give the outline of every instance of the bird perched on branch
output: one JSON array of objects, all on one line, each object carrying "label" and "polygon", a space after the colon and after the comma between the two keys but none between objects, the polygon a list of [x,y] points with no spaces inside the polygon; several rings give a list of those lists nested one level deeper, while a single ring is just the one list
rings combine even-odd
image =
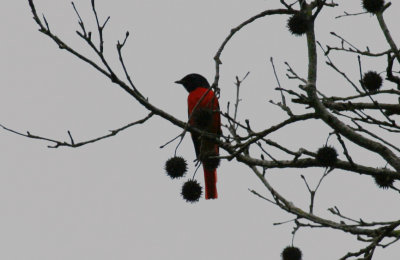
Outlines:
[{"label": "bird perched on branch", "polygon": [[[198,74],[189,74],[180,80],[176,81],[175,83],[183,85],[185,89],[189,92],[188,99],[188,109],[189,125],[193,126],[208,133],[219,135],[221,134],[221,126],[218,100],[214,92],[211,88],[206,78]],[[218,197],[216,184],[217,180],[217,174],[216,169],[219,164],[219,148],[215,141],[200,134],[195,133],[191,133],[192,138],[194,145],[197,159],[202,162],[203,166],[205,182],[205,199],[215,199]]]}]

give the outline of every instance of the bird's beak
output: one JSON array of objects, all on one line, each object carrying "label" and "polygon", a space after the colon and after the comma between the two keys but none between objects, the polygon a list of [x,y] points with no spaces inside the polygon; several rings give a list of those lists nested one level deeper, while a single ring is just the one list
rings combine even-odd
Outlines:
[{"label": "bird's beak", "polygon": [[176,84],[183,84],[182,80],[177,80],[179,81],[175,81]]}]

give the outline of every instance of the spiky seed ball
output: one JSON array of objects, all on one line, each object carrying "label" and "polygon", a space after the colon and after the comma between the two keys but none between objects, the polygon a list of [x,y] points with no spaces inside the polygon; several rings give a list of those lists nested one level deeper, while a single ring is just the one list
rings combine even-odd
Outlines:
[{"label": "spiky seed ball", "polygon": [[324,146],[318,149],[316,159],[324,166],[332,166],[337,162],[338,156],[337,152],[336,152],[335,148],[334,148],[330,146]]},{"label": "spiky seed ball", "polygon": [[192,118],[193,116],[193,121],[195,126],[200,129],[207,129],[211,126],[212,120],[213,111],[211,109],[207,108],[197,108],[193,113]]},{"label": "spiky seed ball", "polygon": [[296,247],[288,246],[282,251],[281,255],[283,260],[301,260],[302,256],[302,253],[300,249]]},{"label": "spiky seed ball", "polygon": [[374,176],[375,182],[378,187],[383,189],[387,189],[393,184],[394,180],[394,178],[387,174],[379,174]]},{"label": "spiky seed ball", "polygon": [[303,13],[298,13],[293,15],[288,19],[287,24],[287,26],[291,34],[295,35],[296,36],[300,36],[307,32],[309,30],[310,26],[310,21],[307,16]]},{"label": "spiky seed ball", "polygon": [[368,12],[373,13],[373,14],[377,13],[383,9],[384,3],[386,1],[382,0],[363,0],[362,3],[363,8]]},{"label": "spiky seed ball", "polygon": [[166,161],[165,168],[166,171],[168,176],[170,176],[172,179],[179,178],[185,175],[185,174],[187,170],[187,165],[186,160],[182,157],[178,156],[174,156]]},{"label": "spiky seed ball", "polygon": [[199,183],[195,180],[188,180],[183,184],[181,194],[184,197],[182,198],[188,202],[193,203],[194,203],[198,201],[202,194],[202,188]]},{"label": "spiky seed ball", "polygon": [[211,152],[204,155],[202,159],[203,167],[208,170],[212,170],[217,169],[220,163],[220,158],[214,158],[218,156],[219,155],[215,152]]},{"label": "spiky seed ball", "polygon": [[374,92],[378,90],[382,85],[383,79],[382,81],[382,77],[376,72],[374,71],[369,71],[363,75],[362,82],[363,86],[370,92]]}]

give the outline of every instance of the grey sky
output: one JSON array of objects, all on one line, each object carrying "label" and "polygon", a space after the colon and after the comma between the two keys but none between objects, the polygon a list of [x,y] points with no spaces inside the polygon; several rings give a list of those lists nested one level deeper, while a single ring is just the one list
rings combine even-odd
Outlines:
[{"label": "grey sky", "polygon": [[[271,225],[293,218],[274,206],[252,195],[248,187],[266,195],[265,190],[250,170],[236,162],[223,162],[218,171],[219,200],[204,201],[192,205],[184,202],[179,194],[183,180],[171,181],[163,171],[165,161],[173,155],[176,142],[162,150],[158,147],[180,133],[178,128],[159,118],[153,118],[147,124],[127,130],[112,138],[76,149],[49,149],[46,142],[27,139],[0,130],[0,258],[9,260],[158,259],[280,259],[280,251],[291,242],[292,225]],[[77,142],[105,134],[110,130],[144,117],[148,113],[126,94],[93,69],[60,49],[47,37],[38,32],[27,2],[7,0],[0,16],[1,39],[0,44],[0,123],[17,130],[68,141],[67,129],[71,131]],[[214,75],[213,56],[230,29],[250,17],[266,9],[279,7],[277,0],[260,0],[252,1],[226,0],[211,1],[177,0],[115,1],[97,0],[97,9],[102,20],[110,14],[111,18],[105,32],[106,55],[120,72],[115,45],[117,40],[122,40],[127,29],[132,34],[124,50],[126,63],[136,85],[154,104],[184,120],[186,116],[186,90],[172,82],[191,72],[201,73],[210,80]],[[272,99],[279,102],[280,93],[273,90],[276,84],[269,61],[273,56],[282,83],[288,88],[296,88],[298,83],[286,80],[284,61],[288,61],[302,76],[306,70],[306,47],[304,38],[291,36],[285,28],[287,16],[262,18],[234,37],[222,55],[221,108],[234,98],[234,79],[237,74],[240,78],[250,70],[250,76],[243,85],[240,118],[249,118],[258,129],[275,124],[286,115],[278,108],[267,102]],[[370,178],[336,171],[323,184],[317,196],[316,214],[330,216],[326,209],[335,205],[351,216],[383,221],[398,218],[400,197],[392,191],[386,192],[378,190]],[[367,45],[377,52],[387,48],[374,17],[367,14],[350,18],[333,19],[344,12],[361,12],[360,1],[339,1],[342,6],[334,10],[324,9],[317,27],[317,38],[324,43],[338,43],[329,34],[330,30],[339,33],[361,48]],[[356,250],[364,245],[340,232],[303,229],[296,234],[295,245],[303,249],[304,259],[337,259],[350,250]],[[75,33],[78,28],[77,18],[68,0],[35,0],[38,13],[44,13],[54,33],[85,54],[95,57]],[[308,194],[298,170],[271,171],[270,181],[291,201],[306,208],[309,201]],[[294,147],[305,146],[315,150],[326,141],[327,127],[315,123],[286,131],[274,138]],[[323,65],[324,59],[320,54],[319,84],[326,94],[344,95],[352,91],[341,78]],[[350,55],[336,55],[334,60],[357,81],[357,59]],[[394,37],[398,40],[399,4],[393,0],[393,5],[385,15]],[[194,170],[194,152],[190,138],[186,138],[177,152],[189,161],[190,176]],[[95,31],[89,0],[75,2],[85,22]],[[376,259],[396,260],[400,254],[400,243],[376,253]],[[362,66],[380,71],[385,69],[383,62],[364,58]],[[355,159],[375,162],[369,165],[383,167],[381,159],[361,152]],[[322,173],[322,169],[310,169],[302,172],[314,185]],[[196,178],[203,183],[201,171]]]}]

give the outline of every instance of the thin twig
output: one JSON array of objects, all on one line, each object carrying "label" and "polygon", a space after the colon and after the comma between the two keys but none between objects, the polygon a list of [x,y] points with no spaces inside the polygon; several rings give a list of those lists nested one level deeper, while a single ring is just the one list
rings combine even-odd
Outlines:
[{"label": "thin twig", "polygon": [[128,124],[124,126],[114,130],[110,130],[110,133],[102,136],[85,141],[81,142],[75,143],[71,133],[68,130],[69,139],[70,137],[70,142],[60,141],[36,135],[31,134],[29,131],[25,134],[21,132],[11,129],[0,124],[0,128],[1,127],[5,130],[21,136],[28,137],[28,138],[42,140],[54,143],[54,145],[50,145],[47,147],[51,148],[66,147],[76,148],[87,144],[94,143],[103,139],[105,139],[116,135],[120,132],[135,125],[142,124],[152,117],[155,114],[151,112],[144,118],[134,122]]}]

